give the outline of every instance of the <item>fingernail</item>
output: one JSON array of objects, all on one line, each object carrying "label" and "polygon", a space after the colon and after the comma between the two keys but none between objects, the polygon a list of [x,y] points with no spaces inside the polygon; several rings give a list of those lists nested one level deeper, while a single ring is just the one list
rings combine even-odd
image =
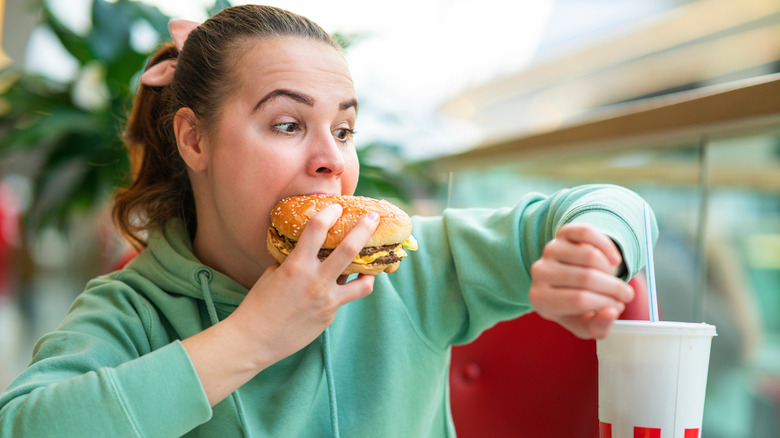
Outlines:
[{"label": "fingernail", "polygon": [[367,216],[368,219],[374,222],[378,222],[380,218],[378,214],[378,213],[371,211],[372,212],[368,212],[366,216]]},{"label": "fingernail", "polygon": [[325,206],[323,209],[325,209],[338,210],[339,212],[343,211],[343,207],[339,204],[337,204],[333,203],[335,204],[330,204]]}]

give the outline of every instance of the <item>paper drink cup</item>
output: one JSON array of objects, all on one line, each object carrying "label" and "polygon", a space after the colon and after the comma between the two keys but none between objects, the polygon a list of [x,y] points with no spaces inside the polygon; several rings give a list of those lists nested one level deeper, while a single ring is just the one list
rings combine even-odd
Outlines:
[{"label": "paper drink cup", "polygon": [[597,341],[599,384],[599,418],[600,438],[700,438],[712,336],[716,336],[715,326],[703,323],[632,321],[620,320],[615,322],[610,333],[605,339]]}]

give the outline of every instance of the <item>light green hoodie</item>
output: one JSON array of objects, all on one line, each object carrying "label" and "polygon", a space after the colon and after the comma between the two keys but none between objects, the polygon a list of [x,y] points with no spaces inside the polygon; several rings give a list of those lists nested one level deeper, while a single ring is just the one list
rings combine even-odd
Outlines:
[{"label": "light green hoodie", "polygon": [[642,200],[629,191],[612,186],[587,186],[546,196],[528,195],[512,208],[496,210],[446,210],[442,217],[414,218],[414,234],[421,250],[410,254],[396,273],[378,275],[372,295],[341,307],[333,324],[315,342],[262,372],[212,409],[180,340],[194,335],[230,314],[248,291],[230,278],[203,265],[194,256],[188,235],[179,221],[171,221],[161,230],[151,233],[148,248],[123,270],[90,281],[57,331],[43,337],[36,346],[32,365],[0,396],[0,437],[173,437],[182,435],[204,437],[444,437],[455,436],[449,408],[448,373],[451,345],[469,342],[497,322],[528,313],[529,268],[561,225],[572,221],[596,226],[620,245],[628,268],[627,278],[634,275],[644,264]]}]

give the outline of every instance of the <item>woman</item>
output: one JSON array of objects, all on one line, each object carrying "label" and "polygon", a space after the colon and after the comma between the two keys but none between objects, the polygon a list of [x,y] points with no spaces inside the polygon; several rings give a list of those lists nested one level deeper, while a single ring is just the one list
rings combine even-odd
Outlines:
[{"label": "woman", "polygon": [[89,282],[58,330],[39,340],[31,366],[0,397],[0,436],[279,436],[420,437],[455,436],[448,405],[447,375],[450,346],[471,341],[490,326],[534,309],[583,337],[602,337],[633,294],[625,281],[642,267],[641,198],[615,186],[585,186],[546,196],[528,195],[511,208],[496,210],[447,210],[442,217],[414,218],[414,234],[421,247],[393,275],[359,276],[349,281],[339,276],[377,227],[376,215],[368,214],[322,264],[316,256],[328,230],[341,213],[338,207],[325,208],[309,223],[293,253],[279,266],[266,251],[264,243],[271,207],[285,196],[314,193],[353,194],[359,176],[353,139],[358,103],[346,62],[338,45],[316,23],[277,8],[250,5],[228,8],[202,24],[171,23],[175,45],[166,45],[153,57],[142,78],[125,134],[136,173],[133,183],[117,195],[113,212],[121,231],[145,250],[127,268]]}]

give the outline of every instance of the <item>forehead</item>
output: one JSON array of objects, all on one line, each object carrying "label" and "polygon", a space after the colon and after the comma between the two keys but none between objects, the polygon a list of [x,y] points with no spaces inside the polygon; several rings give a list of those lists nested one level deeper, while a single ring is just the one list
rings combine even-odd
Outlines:
[{"label": "forehead", "polygon": [[330,94],[342,100],[346,94],[354,95],[354,85],[345,58],[339,50],[319,41],[293,37],[272,37],[274,38],[254,39],[244,42],[238,49],[233,76],[238,97],[246,97],[280,88],[302,90],[316,96],[321,93],[325,97]]}]

